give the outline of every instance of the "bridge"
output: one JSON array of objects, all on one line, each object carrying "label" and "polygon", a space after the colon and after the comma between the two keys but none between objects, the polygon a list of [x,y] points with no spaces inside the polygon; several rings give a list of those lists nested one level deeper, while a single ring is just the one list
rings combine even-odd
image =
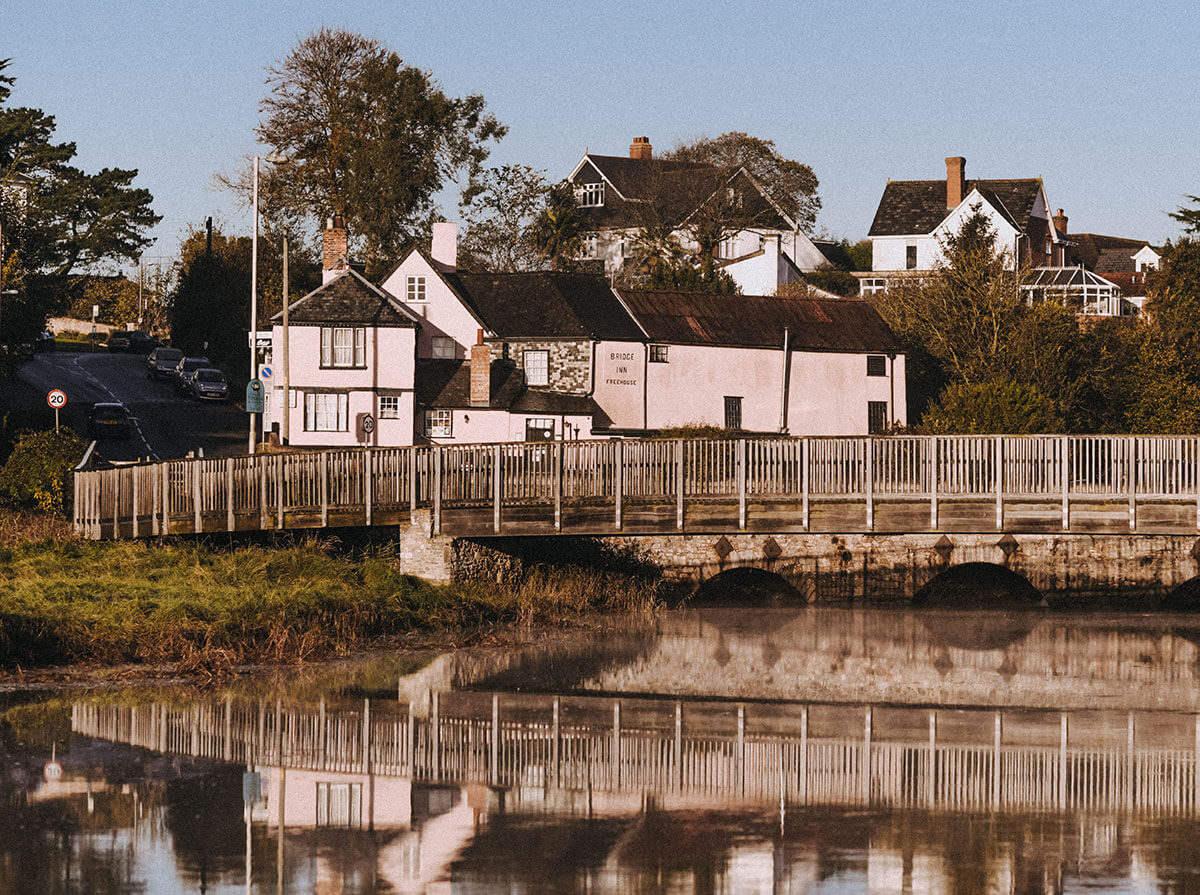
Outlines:
[{"label": "bridge", "polygon": [[[1111,573],[1120,558],[1138,557],[1123,570],[1125,582],[1174,585],[1197,574],[1193,549],[1200,526],[1200,438],[1189,436],[1020,436],[1015,435],[613,440],[291,452],[216,459],[187,459],[75,472],[74,524],[88,538],[143,538],[212,533],[396,526],[415,573],[450,578],[445,546],[463,539],[483,539],[504,551],[503,540],[531,536],[631,537],[658,564],[699,580],[738,565],[768,565],[791,579],[810,574],[791,561],[816,557],[866,580],[876,556],[887,554],[883,572],[908,594],[943,566],[971,559],[1007,565],[1051,588],[1072,575],[1064,564],[1095,556],[1097,543],[1110,543],[1101,560]],[[1084,573],[1075,578],[1103,587],[1114,575]]]}]

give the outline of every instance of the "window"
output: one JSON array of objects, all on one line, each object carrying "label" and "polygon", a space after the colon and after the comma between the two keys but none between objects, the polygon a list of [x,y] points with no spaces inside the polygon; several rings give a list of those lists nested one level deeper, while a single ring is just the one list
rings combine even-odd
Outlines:
[{"label": "window", "polygon": [[585,234],[582,238],[581,242],[582,248],[582,257],[586,259],[595,259],[599,257],[599,243],[598,234]]},{"label": "window", "polygon": [[348,395],[344,393],[320,393],[306,392],[305,397],[305,409],[304,430],[318,432],[348,432]]},{"label": "window", "polygon": [[886,364],[886,357],[882,355],[867,355],[867,376],[872,377],[882,377],[887,375]]},{"label": "window", "polygon": [[409,302],[426,302],[426,276],[408,276],[406,279],[406,300]]},{"label": "window", "polygon": [[548,386],[549,382],[548,350],[526,350],[523,356],[523,360],[526,382],[530,386]]},{"label": "window", "polygon": [[362,785],[358,783],[327,783],[317,782],[317,809],[316,826],[321,827],[351,827],[356,828],[361,826],[361,797]]},{"label": "window", "polygon": [[431,353],[433,358],[447,358],[452,359],[456,357],[456,344],[453,338],[445,336],[433,336]]},{"label": "window", "polygon": [[888,426],[888,405],[886,401],[868,401],[868,434],[875,435],[881,435],[886,433]]},{"label": "window", "polygon": [[908,245],[906,248],[906,269],[916,269],[917,265],[917,245]]},{"label": "window", "polygon": [[431,409],[425,411],[425,435],[429,437],[450,438],[453,434],[452,428],[453,414],[450,409]]},{"label": "window", "polygon": [[322,327],[321,332],[321,368],[366,368],[365,327]]},{"label": "window", "polygon": [[742,397],[738,396],[725,396],[724,401],[725,429],[741,429],[742,425]]},{"label": "window", "polygon": [[379,413],[380,419],[400,419],[400,400],[399,396],[393,395],[380,395]]},{"label": "window", "polygon": [[551,418],[527,418],[526,425],[525,442],[531,442],[554,441],[554,420]]},{"label": "window", "polygon": [[886,292],[888,286],[888,282],[886,278],[863,278],[860,282],[860,295],[865,296]]},{"label": "window", "polygon": [[588,183],[577,187],[575,192],[578,205],[582,207],[596,207],[603,206],[604,202],[604,182]]},{"label": "window", "polygon": [[650,362],[659,363],[668,363],[668,346],[664,345],[650,345]]}]

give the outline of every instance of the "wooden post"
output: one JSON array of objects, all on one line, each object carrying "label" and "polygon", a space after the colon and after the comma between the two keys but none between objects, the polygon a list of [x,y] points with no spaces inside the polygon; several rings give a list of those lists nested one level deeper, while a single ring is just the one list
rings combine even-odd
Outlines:
[{"label": "wooden post", "polygon": [[799,797],[802,804],[808,801],[808,707],[804,706],[801,710],[801,735],[798,774],[799,778]]},{"label": "wooden post", "polygon": [[559,784],[560,764],[560,745],[561,739],[560,716],[560,696],[555,696],[553,700],[552,731],[553,740],[552,749],[552,786],[557,788]]},{"label": "wooden post", "polygon": [[120,539],[120,469],[109,470],[113,483],[113,539]]},{"label": "wooden post", "polygon": [[936,532],[939,528],[938,488],[940,474],[939,465],[939,444],[937,436],[931,436],[929,440],[930,462],[931,466],[930,473],[930,529]]},{"label": "wooden post", "polygon": [[684,508],[686,480],[685,475],[685,449],[684,440],[680,438],[675,440],[676,492],[677,497],[676,514],[676,526],[678,530],[682,531],[684,527]]},{"label": "wooden post", "polygon": [[489,781],[494,785],[498,784],[500,780],[499,770],[501,735],[499,708],[499,695],[494,693],[492,699],[491,739],[489,777]]},{"label": "wooden post", "polygon": [[409,473],[410,524],[416,524],[416,515],[418,503],[419,488],[418,477],[418,452],[415,446],[408,447]]},{"label": "wooden post", "polygon": [[363,448],[364,484],[365,522],[367,526],[373,525],[373,481],[374,467],[373,452],[370,447]]},{"label": "wooden post", "polygon": [[273,466],[275,478],[275,486],[277,501],[277,528],[282,531],[285,526],[285,496],[286,484],[284,472],[285,464],[284,456],[277,457]]},{"label": "wooden post", "polygon": [[743,438],[737,441],[737,480],[739,504],[739,530],[745,531],[747,526],[747,441]]},{"label": "wooden post", "polygon": [[1129,712],[1127,718],[1127,749],[1125,775],[1125,802],[1124,807],[1127,812],[1133,812],[1135,805],[1135,721],[1133,712]]},{"label": "wooden post", "polygon": [[234,487],[234,462],[233,458],[226,458],[225,465],[226,484],[227,526],[227,530],[233,532],[235,528]]},{"label": "wooden post", "polygon": [[502,475],[503,459],[501,446],[498,444],[493,447],[492,454],[493,513],[493,529],[496,534],[501,532]]},{"label": "wooden post", "polygon": [[1061,455],[1060,462],[1061,478],[1062,528],[1065,531],[1070,529],[1069,496],[1070,484],[1070,474],[1069,451],[1070,445],[1069,436],[1061,436]]},{"label": "wooden post", "polygon": [[329,492],[328,468],[330,453],[326,451],[318,451],[321,512],[321,527],[328,527]]},{"label": "wooden post", "polygon": [[[682,792],[683,786],[682,719],[682,703],[677,701],[675,705],[675,731],[673,756],[674,760],[674,785],[676,792]],[[1200,732],[1200,717],[1198,717],[1197,728]]]},{"label": "wooden post", "polygon": [[872,772],[872,758],[871,754],[872,740],[872,709],[869,705],[865,710],[864,723],[864,735],[862,765],[862,778],[860,782],[861,790],[861,797],[864,805],[870,805]]},{"label": "wooden post", "polygon": [[198,534],[202,532],[202,494],[201,471],[202,461],[195,459],[192,460],[193,478],[193,500],[194,532]]},{"label": "wooden post", "polygon": [[1060,718],[1060,746],[1057,793],[1057,800],[1060,810],[1066,807],[1066,792],[1068,731],[1068,721],[1066,713],[1061,713]]},{"label": "wooden post", "polygon": [[362,754],[361,759],[363,774],[370,774],[371,725],[370,699],[365,697],[364,702],[361,739],[362,743]]},{"label": "wooden post", "polygon": [[139,495],[138,482],[140,467],[136,466],[131,468],[132,484],[132,509],[131,518],[132,526],[132,537],[136,539],[138,536],[138,503]]},{"label": "wooden post", "polygon": [[610,768],[610,777],[613,791],[619,790],[621,781],[621,719],[620,700],[615,700],[613,704],[613,727],[612,758]]},{"label": "wooden post", "polygon": [[994,732],[993,747],[991,793],[992,811],[998,811],[1000,806],[1001,792],[1001,755],[1002,721],[1001,713],[997,711],[994,717]]},{"label": "wooden post", "polygon": [[802,453],[803,453],[801,470],[802,486],[802,529],[807,532],[810,528],[810,502],[809,498],[810,484],[810,439],[806,436],[802,442]]},{"label": "wooden post", "polygon": [[1128,436],[1127,479],[1129,511],[1129,531],[1135,531],[1137,527],[1136,481],[1137,475],[1137,451],[1138,439],[1134,436]]},{"label": "wooden post", "polygon": [[441,533],[442,470],[443,456],[443,449],[440,445],[433,448],[434,474],[432,488],[433,515],[431,529],[431,534],[436,535]]},{"label": "wooden post", "polygon": [[565,442],[557,441],[552,452],[553,460],[554,492],[554,525],[556,531],[562,531],[562,507],[564,484],[564,462]]},{"label": "wooden post", "polygon": [[995,509],[996,531],[1004,531],[1004,465],[1003,436],[997,434],[994,439],[995,485],[995,497],[996,505]]},{"label": "wooden post", "polygon": [[417,776],[416,757],[416,735],[415,706],[411,699],[408,704],[407,727],[407,737],[406,750],[409,775],[412,780],[416,780]]},{"label": "wooden post", "polygon": [[222,753],[225,761],[228,762],[232,761],[233,756],[232,743],[232,696],[226,695],[224,703],[224,740]]},{"label": "wooden post", "polygon": [[874,525],[874,438],[868,437],[865,444],[864,465],[864,489],[866,509],[866,530],[873,531]]},{"label": "wooden post", "polygon": [[323,770],[326,769],[327,757],[327,708],[325,698],[322,694],[319,703],[318,732],[318,750],[319,768]]},{"label": "wooden post", "polygon": [[930,711],[928,721],[929,742],[928,753],[928,766],[926,794],[928,807],[932,808],[935,802],[937,789],[936,731],[937,725],[937,718],[936,711]]},{"label": "wooden post", "polygon": [[[623,441],[619,439],[613,442],[614,454],[614,495],[615,517],[615,527],[617,531],[622,530],[623,520],[623,502],[624,458]],[[1200,497],[1198,497],[1198,506],[1200,506]]]},{"label": "wooden post", "polygon": [[255,455],[252,460],[257,469],[259,505],[259,528],[263,531],[267,530],[268,520],[267,483],[267,465],[268,461],[267,456]]},{"label": "wooden post", "polygon": [[735,771],[738,796],[744,795],[745,775],[745,704],[739,704],[737,710],[737,743],[735,760],[737,765]]},{"label": "wooden post", "polygon": [[431,771],[432,779],[437,782],[440,778],[441,766],[441,738],[439,694],[435,691],[431,696],[431,734],[430,738],[432,755],[429,764]]},{"label": "wooden post", "polygon": [[[159,484],[160,476],[155,474],[153,466],[150,471],[150,483],[153,493],[152,502],[152,514],[151,518],[152,528],[152,534],[156,536],[162,534],[161,523],[161,502],[162,490]],[[78,477],[76,477],[76,486],[78,490]]]}]

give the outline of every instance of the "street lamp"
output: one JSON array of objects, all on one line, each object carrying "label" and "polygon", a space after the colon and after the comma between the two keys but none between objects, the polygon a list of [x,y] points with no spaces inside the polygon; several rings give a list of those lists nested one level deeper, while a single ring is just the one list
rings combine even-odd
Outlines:
[{"label": "street lamp", "polygon": [[[275,163],[285,162],[289,159],[280,153],[271,153],[264,157],[254,155],[252,171],[252,194],[253,216],[251,274],[251,300],[249,341],[250,347],[250,381],[255,382],[258,378],[257,327],[257,274],[259,210],[258,203],[258,185],[260,160]],[[249,434],[249,453],[254,454],[257,440],[256,436],[257,414],[251,412]]]}]

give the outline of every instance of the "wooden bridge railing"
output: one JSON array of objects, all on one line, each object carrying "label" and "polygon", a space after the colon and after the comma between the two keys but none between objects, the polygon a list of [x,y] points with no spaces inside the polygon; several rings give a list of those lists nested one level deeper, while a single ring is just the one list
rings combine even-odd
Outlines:
[{"label": "wooden bridge railing", "polygon": [[1139,507],[1156,505],[1155,530],[1195,532],[1200,526],[1200,438],[1189,436],[893,436],[889,437],[621,440],[333,450],[208,459],[187,459],[75,472],[75,528],[88,537],[138,537],[218,531],[394,524],[428,508],[434,533],[508,534],[624,531],[633,523],[642,531],[684,530],[689,519],[705,530],[747,530],[942,531],[941,509],[949,504],[970,505],[970,516],[957,529],[1095,530],[1071,522],[1072,505],[1086,505],[1091,523],[1107,514],[1104,526],[1139,530]]},{"label": "wooden bridge railing", "polygon": [[[691,704],[665,705],[654,722],[620,699],[544,697],[541,707],[509,708],[496,693],[489,706],[467,711],[434,707],[428,716],[393,702],[374,700],[335,708],[256,705],[232,701],[184,707],[158,703],[129,707],[80,703],[72,711],[73,731],[170,754],[199,756],[251,766],[274,766],[342,774],[379,774],[435,783],[695,797],[736,802],[918,807],[946,810],[1131,812],[1192,817],[1200,815],[1200,716],[1154,714],[1137,721],[1134,714],[1097,726],[1095,716],[1084,715],[1078,734],[1070,713],[1017,714],[1013,736],[1004,711],[976,710],[952,712],[943,734],[937,710],[788,706],[781,723],[766,723],[756,715],[780,711],[751,703],[693,723]],[[841,721],[831,730],[830,712]]]}]

